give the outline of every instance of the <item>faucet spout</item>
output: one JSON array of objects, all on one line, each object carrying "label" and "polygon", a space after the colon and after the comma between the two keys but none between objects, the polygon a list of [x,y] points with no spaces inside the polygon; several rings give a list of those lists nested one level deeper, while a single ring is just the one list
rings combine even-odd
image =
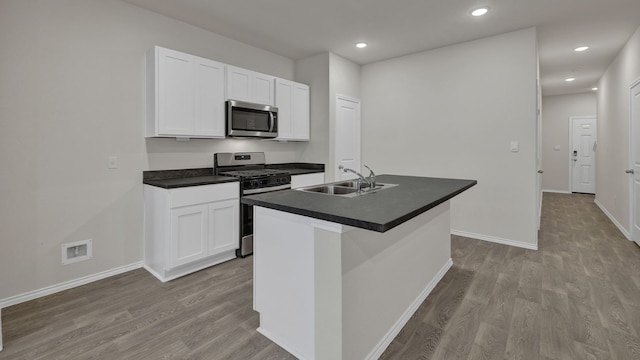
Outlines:
[{"label": "faucet spout", "polygon": [[365,164],[362,165],[370,171],[370,172],[368,177],[370,186],[371,186],[371,189],[374,189],[376,185],[376,181],[375,176],[376,176],[372,169]]},{"label": "faucet spout", "polygon": [[337,168],[345,173],[349,172],[355,174],[359,179],[357,191],[360,192],[361,190],[360,183],[363,181],[369,184],[370,189],[374,189],[375,187],[375,174],[365,165],[366,168],[370,170],[373,175],[373,178],[370,174],[369,178],[363,176],[363,175],[356,171],[352,169],[345,167],[341,165]]}]

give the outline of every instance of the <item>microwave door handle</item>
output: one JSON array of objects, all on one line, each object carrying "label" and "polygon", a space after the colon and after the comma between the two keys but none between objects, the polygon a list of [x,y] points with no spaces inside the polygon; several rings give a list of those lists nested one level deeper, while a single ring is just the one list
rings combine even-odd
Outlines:
[{"label": "microwave door handle", "polygon": [[269,132],[273,132],[273,130],[275,123],[274,116],[273,112],[269,112],[270,123]]}]

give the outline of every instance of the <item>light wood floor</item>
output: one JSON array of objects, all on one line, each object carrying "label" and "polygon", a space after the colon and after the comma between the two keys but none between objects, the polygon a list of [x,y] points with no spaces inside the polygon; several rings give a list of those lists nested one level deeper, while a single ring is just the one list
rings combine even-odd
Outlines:
[{"label": "light wood floor", "polygon": [[[539,252],[452,236],[452,256],[454,265],[384,353],[381,359],[640,359],[640,248],[626,239],[593,203],[593,196],[544,193],[542,226],[539,236]],[[256,332],[259,317],[252,309],[252,257],[228,262],[171,282],[163,284],[141,269],[2,310],[5,349],[0,354],[1,359],[294,359],[290,355]]]}]

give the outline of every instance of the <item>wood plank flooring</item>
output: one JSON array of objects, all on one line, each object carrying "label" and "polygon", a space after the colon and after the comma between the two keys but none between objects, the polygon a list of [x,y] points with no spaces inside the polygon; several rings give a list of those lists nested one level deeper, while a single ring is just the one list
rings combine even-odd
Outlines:
[{"label": "wood plank flooring", "polygon": [[[545,193],[538,252],[454,236],[452,240],[453,266],[382,355],[380,359],[598,359],[640,359],[640,248],[626,239],[593,203],[593,196]],[[258,314],[252,310],[252,257],[228,262],[168,283],[159,282],[144,270],[137,270],[1,310],[5,349],[0,352],[1,359],[295,359],[291,355],[257,333]]]}]

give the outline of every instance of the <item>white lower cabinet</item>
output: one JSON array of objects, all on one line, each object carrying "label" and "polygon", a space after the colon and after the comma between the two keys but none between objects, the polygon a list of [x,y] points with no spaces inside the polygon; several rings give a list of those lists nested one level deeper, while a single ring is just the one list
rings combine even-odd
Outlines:
[{"label": "white lower cabinet", "polygon": [[144,185],[145,209],[145,268],[162,281],[168,281],[201,269],[235,258],[235,251],[239,245],[239,182],[169,189]]},{"label": "white lower cabinet", "polygon": [[171,241],[170,260],[168,268],[172,268],[199,260],[207,256],[207,234],[207,220],[208,207],[205,205],[199,205],[175,209],[171,209]]},{"label": "white lower cabinet", "polygon": [[320,173],[312,173],[308,174],[296,175],[291,176],[291,187],[292,189],[309,186],[324,184],[325,182],[324,176],[324,172]]}]

